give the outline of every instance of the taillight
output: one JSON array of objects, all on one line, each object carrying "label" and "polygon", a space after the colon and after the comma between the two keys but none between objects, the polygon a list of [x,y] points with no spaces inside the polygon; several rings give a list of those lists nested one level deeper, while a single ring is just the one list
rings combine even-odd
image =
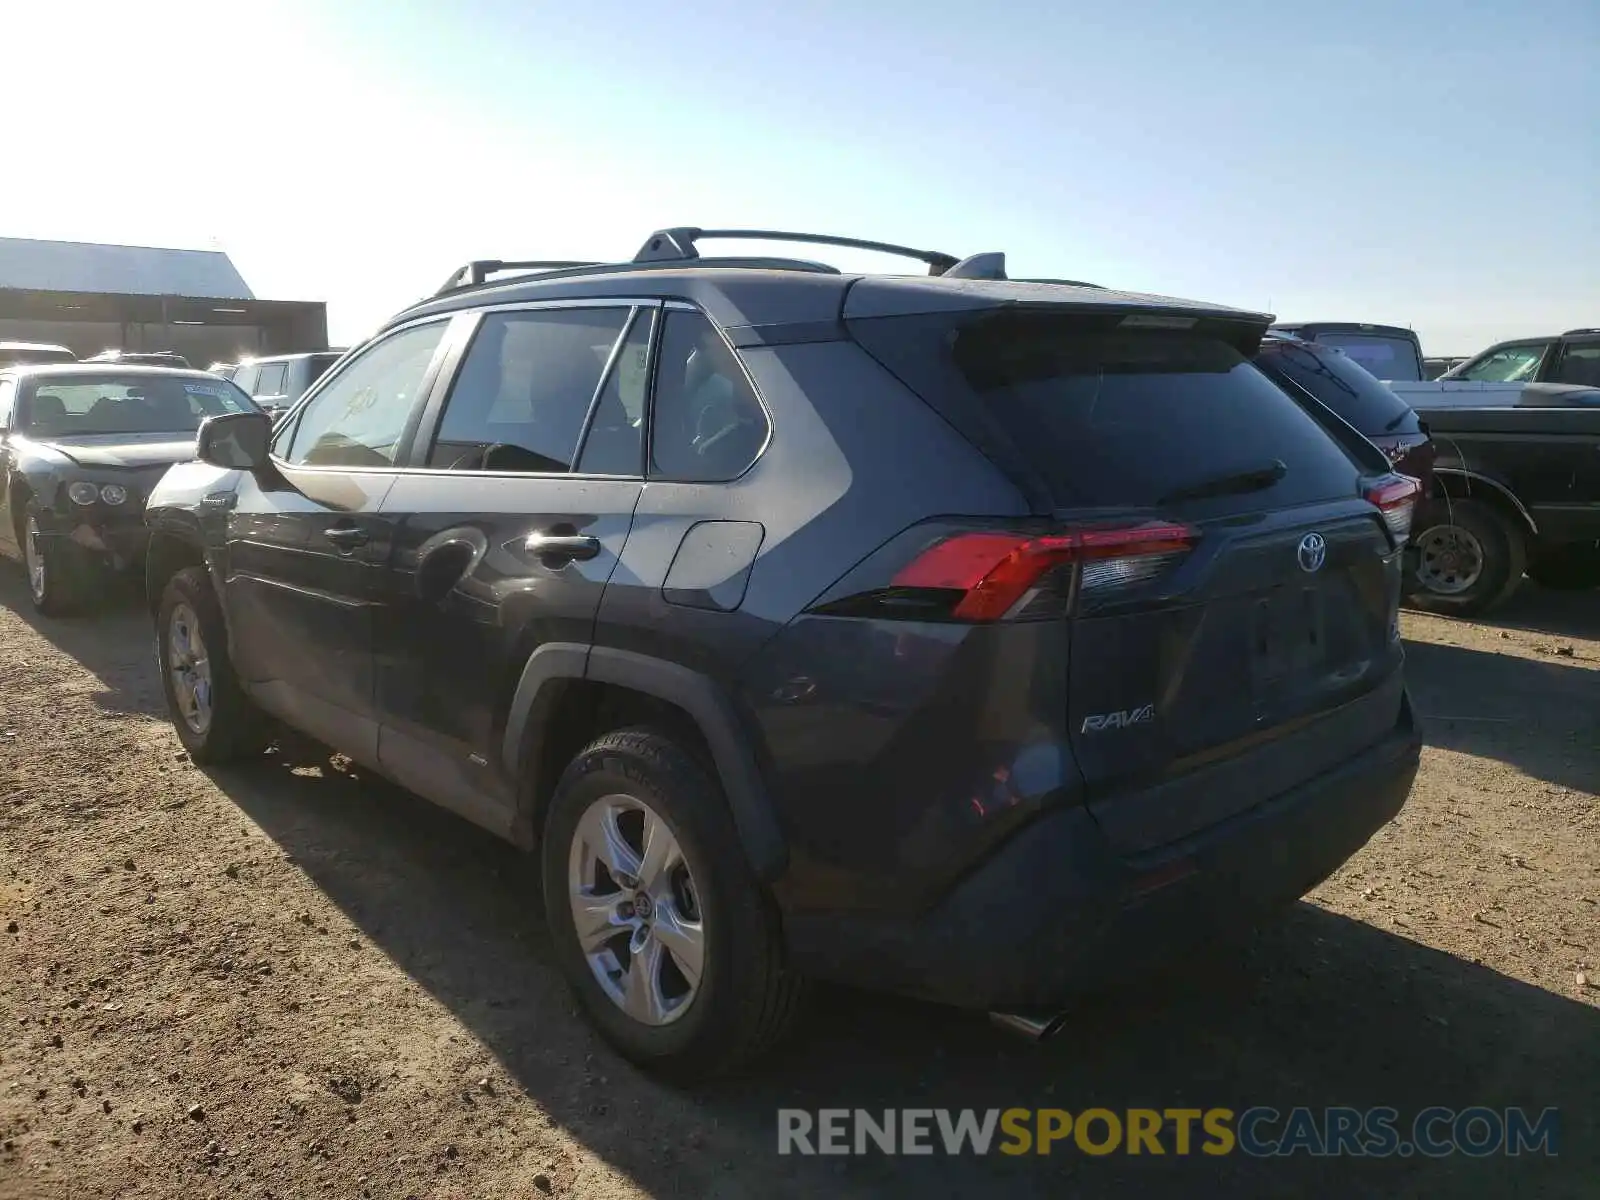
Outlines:
[{"label": "taillight", "polygon": [[1364,494],[1366,499],[1378,508],[1397,545],[1403,545],[1408,539],[1416,504],[1420,494],[1420,482],[1412,477],[1398,474],[1387,476],[1369,485]]},{"label": "taillight", "polygon": [[894,588],[958,592],[948,614],[959,621],[990,621],[1026,615],[1043,592],[1062,600],[1071,594],[1058,572],[1062,568],[1078,566],[1077,587],[1085,596],[1100,596],[1152,580],[1187,553],[1194,544],[1196,533],[1187,526],[1158,521],[1126,526],[1087,528],[1054,534],[1032,536],[994,532],[963,532],[934,543],[893,576]]}]

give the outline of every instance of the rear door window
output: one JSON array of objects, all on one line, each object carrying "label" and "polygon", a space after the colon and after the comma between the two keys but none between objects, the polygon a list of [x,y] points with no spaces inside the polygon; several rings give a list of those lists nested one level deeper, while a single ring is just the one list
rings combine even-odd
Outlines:
[{"label": "rear door window", "polygon": [[1600,388],[1600,339],[1589,341],[1569,342],[1564,349],[1554,372],[1553,382]]},{"label": "rear door window", "polygon": [[1267,341],[1255,361],[1269,375],[1281,376],[1298,385],[1367,437],[1396,432],[1416,423],[1416,418],[1410,407],[1382,382],[1365,370],[1342,351],[1331,346]]},{"label": "rear door window", "polygon": [[1002,464],[1021,464],[1061,507],[1154,507],[1232,475],[1276,475],[1270,482],[1229,495],[1221,510],[1270,508],[1352,495],[1358,471],[1354,463],[1304,409],[1225,340],[1203,334],[1118,328],[1118,317],[1004,313],[973,317],[948,315],[880,318],[853,322],[850,331],[870,352]]},{"label": "rear door window", "polygon": [[247,393],[252,395],[256,394],[255,383],[259,373],[259,368],[253,364],[243,364],[236,368],[231,377],[234,383]]}]

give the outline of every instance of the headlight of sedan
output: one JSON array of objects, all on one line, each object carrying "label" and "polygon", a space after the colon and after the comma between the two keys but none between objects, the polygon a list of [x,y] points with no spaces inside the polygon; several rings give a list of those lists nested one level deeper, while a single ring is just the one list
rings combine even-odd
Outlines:
[{"label": "headlight of sedan", "polygon": [[128,489],[122,485],[113,483],[101,485],[88,481],[79,480],[70,484],[67,489],[68,496],[76,504],[82,506],[90,506],[98,501],[110,506],[118,506],[127,502],[129,498]]}]

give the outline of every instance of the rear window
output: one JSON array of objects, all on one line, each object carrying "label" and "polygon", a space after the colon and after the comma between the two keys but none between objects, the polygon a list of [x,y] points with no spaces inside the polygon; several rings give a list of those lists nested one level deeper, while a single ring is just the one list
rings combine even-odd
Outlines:
[{"label": "rear window", "polygon": [[1415,343],[1407,338],[1395,335],[1319,331],[1314,337],[1317,342],[1343,350],[1359,365],[1379,380],[1394,381],[1419,381],[1422,376],[1421,364]]},{"label": "rear window", "polygon": [[1418,424],[1412,409],[1389,388],[1337,348],[1270,341],[1264,344],[1255,361],[1270,375],[1281,375],[1304,389],[1366,437],[1416,432]]},{"label": "rear window", "polygon": [[869,352],[922,396],[1009,472],[1019,467],[1041,483],[1055,507],[1151,507],[1174,495],[1234,474],[1261,473],[1280,461],[1284,469],[1277,481],[1216,503],[1227,510],[1281,507],[1352,494],[1358,469],[1349,457],[1300,406],[1224,339],[1190,332],[1118,329],[1116,318],[1010,312],[979,315],[895,317],[852,322],[851,331]]}]

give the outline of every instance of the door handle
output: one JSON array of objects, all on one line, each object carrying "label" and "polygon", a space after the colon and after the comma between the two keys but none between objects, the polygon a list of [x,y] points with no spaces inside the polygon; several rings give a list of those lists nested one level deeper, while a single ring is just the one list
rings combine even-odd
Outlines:
[{"label": "door handle", "polygon": [[342,553],[348,553],[367,543],[370,539],[368,532],[359,526],[351,524],[331,527],[325,530],[323,535]]},{"label": "door handle", "polygon": [[544,559],[564,561],[589,561],[600,555],[601,545],[599,539],[589,535],[555,535],[535,533],[528,536],[525,542],[525,550]]}]

